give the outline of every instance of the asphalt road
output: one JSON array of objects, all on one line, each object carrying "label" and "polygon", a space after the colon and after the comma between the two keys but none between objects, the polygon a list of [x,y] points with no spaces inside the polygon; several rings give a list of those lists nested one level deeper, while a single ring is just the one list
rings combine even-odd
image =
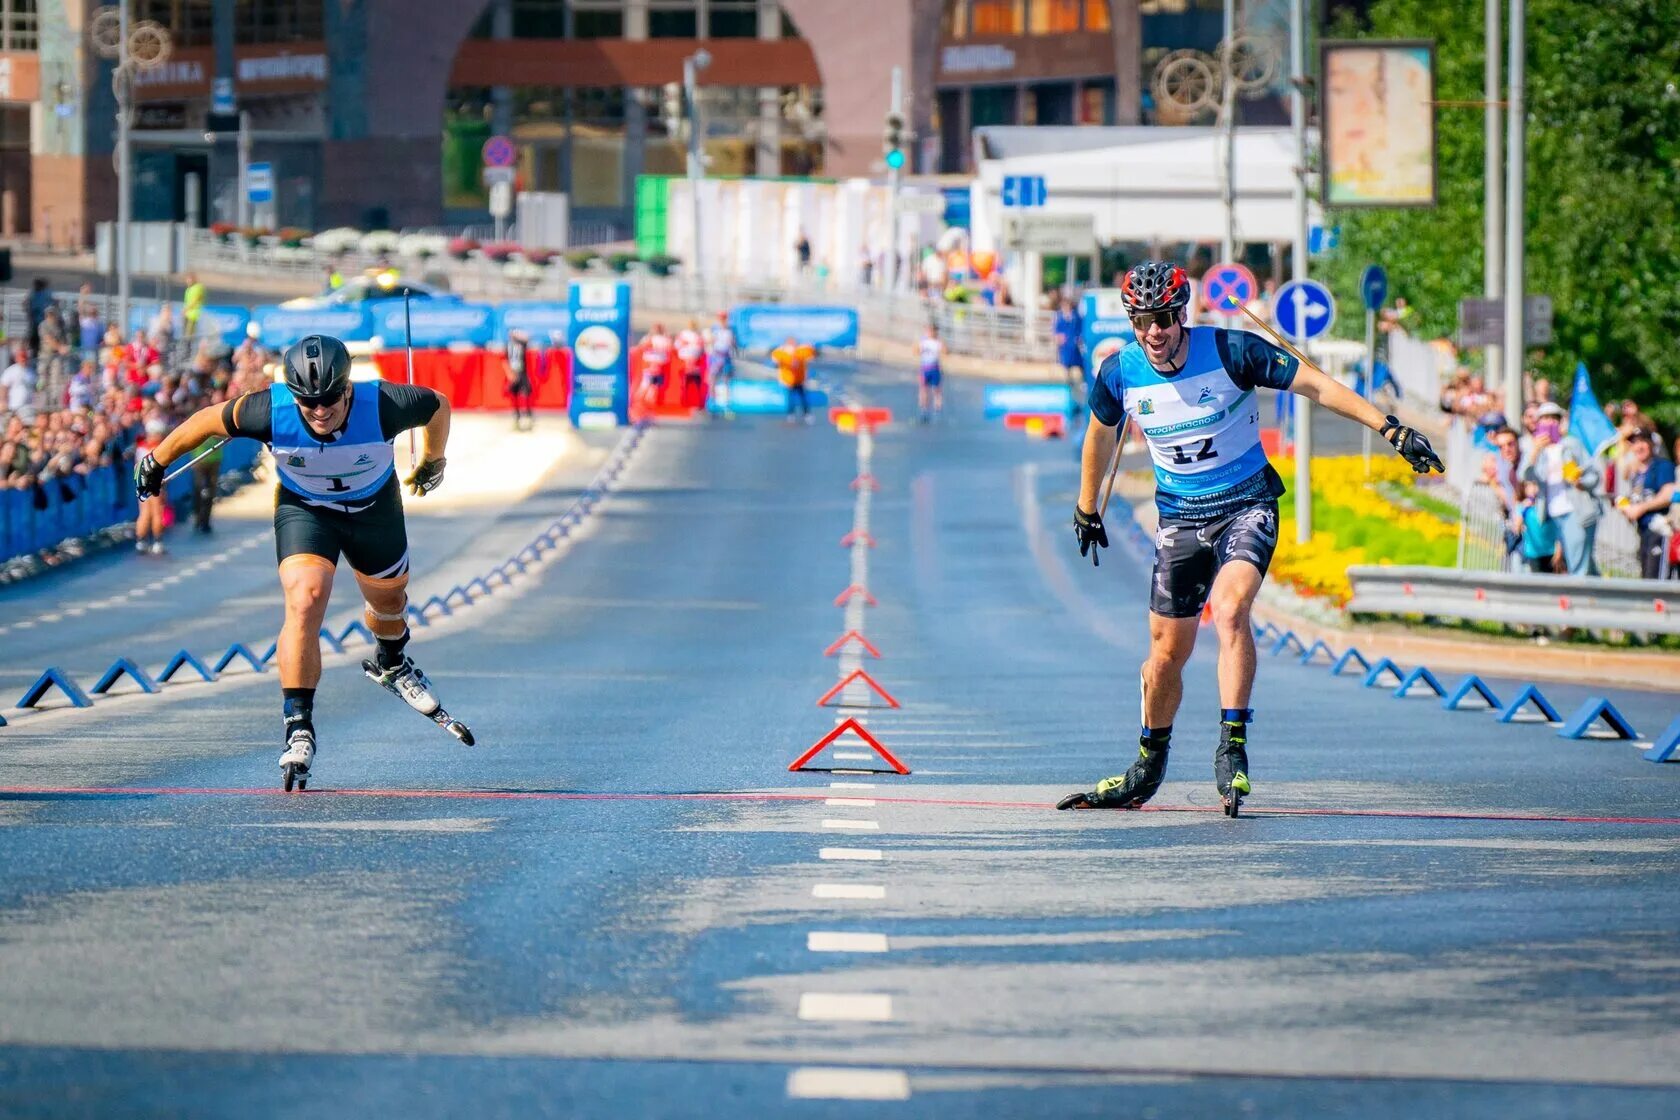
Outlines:
[{"label": "asphalt road", "polygon": [[[0,735],[0,1115],[950,1116],[1017,1115],[1673,1116],[1680,1107],[1680,767],[1651,766],[1624,744],[1566,742],[1544,725],[1505,725],[1265,658],[1250,745],[1256,791],[1240,821],[1219,814],[1210,771],[1217,713],[1210,652],[1192,660],[1169,779],[1150,812],[1055,813],[1054,799],[1130,763],[1147,562],[1120,543],[1092,570],[1068,543],[1075,449],[980,422],[977,388],[956,384],[945,424],[893,425],[867,440],[762,418],[650,431],[607,496],[544,564],[419,635],[412,651],[480,744],[466,750],[332,657],[316,711],[323,742],[309,794],[279,794],[276,681],[250,673],[16,719]],[[0,640],[5,685],[48,656],[83,666],[187,642],[200,653],[269,634],[277,615],[269,546],[256,526],[225,572],[148,589],[134,605],[64,616],[90,580],[112,590],[157,583],[159,564],[116,554],[29,586],[29,609],[61,616]],[[573,464],[509,512],[428,521],[415,563],[422,598],[502,561],[569,507],[594,465]],[[913,774],[787,773],[786,766],[841,718],[813,702],[854,666],[868,670],[903,708],[848,708]],[[907,377],[873,367],[834,367],[836,390],[909,414]],[[1618,692],[1616,704],[1647,732],[1674,716],[1672,696]],[[850,737],[815,761],[855,769],[881,768]],[[853,624],[884,655],[822,651]],[[879,605],[833,603],[850,582],[863,582]],[[839,546],[855,527],[877,543]],[[850,486],[864,467],[881,489]]]}]

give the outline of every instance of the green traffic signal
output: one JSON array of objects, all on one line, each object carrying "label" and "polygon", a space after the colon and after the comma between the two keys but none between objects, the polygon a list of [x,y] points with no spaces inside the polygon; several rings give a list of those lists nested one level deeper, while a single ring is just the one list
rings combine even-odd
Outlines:
[{"label": "green traffic signal", "polygon": [[885,153],[885,161],[886,165],[889,169],[896,170],[902,169],[905,163],[905,153],[900,149],[892,149]]}]

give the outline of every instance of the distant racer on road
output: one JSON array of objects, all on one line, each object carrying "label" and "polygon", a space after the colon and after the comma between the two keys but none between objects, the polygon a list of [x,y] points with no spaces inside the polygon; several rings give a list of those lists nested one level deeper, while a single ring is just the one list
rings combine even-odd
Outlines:
[{"label": "distant racer on road", "polygon": [[346,557],[363,595],[365,623],[377,641],[376,659],[362,663],[367,675],[470,745],[472,734],[442,709],[426,677],[406,654],[409,557],[407,534],[391,440],[400,432],[417,427],[424,431],[422,459],[407,484],[416,496],[431,493],[443,480],[451,413],[447,400],[429,388],[380,382],[350,383],[351,357],[340,339],[319,335],[305,337],[284,354],[284,382],[195,412],[135,464],[136,487],[142,498],[160,493],[168,465],[212,437],[250,437],[270,446],[280,480],[273,522],[286,615],[276,648],[282,688],[285,750],[280,759],[285,789],[306,785],[316,748],[313,702],[321,671],[319,639],[339,555]]},{"label": "distant racer on road", "polygon": [[1281,479],[1268,462],[1259,437],[1258,388],[1293,392],[1381,433],[1419,474],[1445,469],[1425,438],[1294,356],[1249,332],[1185,325],[1190,286],[1182,267],[1149,260],[1129,270],[1120,291],[1138,339],[1104,361],[1093,383],[1074,528],[1082,557],[1108,545],[1097,496],[1122,423],[1129,415],[1141,429],[1154,463],[1159,520],[1150,605],[1150,653],[1142,669],[1142,713],[1139,758],[1124,775],[1103,779],[1094,790],[1066,796],[1058,808],[1136,808],[1151,799],[1164,779],[1174,717],[1182,699],[1182,671],[1197,638],[1199,615],[1209,603],[1219,642],[1220,735],[1214,758],[1215,784],[1228,815],[1238,816],[1242,797],[1251,792],[1246,745],[1256,658],[1249,614],[1277,544]]}]

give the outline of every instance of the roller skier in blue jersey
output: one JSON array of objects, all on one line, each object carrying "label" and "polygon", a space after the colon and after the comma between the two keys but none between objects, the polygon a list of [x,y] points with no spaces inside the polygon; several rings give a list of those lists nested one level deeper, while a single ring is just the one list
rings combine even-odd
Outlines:
[{"label": "roller skier in blue jersey", "polygon": [[1120,290],[1138,339],[1105,361],[1093,381],[1074,529],[1082,557],[1109,545],[1098,507],[1099,487],[1117,441],[1117,427],[1129,416],[1141,429],[1153,461],[1159,518],[1150,604],[1150,653],[1141,670],[1142,703],[1139,756],[1128,771],[1063,799],[1057,808],[1130,808],[1147,803],[1164,780],[1173,724],[1182,697],[1182,670],[1195,644],[1201,612],[1209,604],[1219,643],[1220,735],[1214,757],[1215,785],[1228,816],[1237,816],[1243,797],[1252,791],[1246,750],[1256,659],[1249,614],[1278,540],[1278,498],[1285,492],[1260,443],[1257,389],[1293,392],[1381,433],[1419,474],[1445,469],[1425,438],[1320,372],[1252,333],[1186,324],[1190,284],[1182,267],[1150,260],[1128,270]]},{"label": "roller skier in blue jersey", "polygon": [[345,556],[364,599],[364,619],[378,646],[374,659],[362,662],[367,675],[470,746],[472,734],[441,707],[426,677],[406,654],[409,554],[402,502],[391,442],[397,433],[419,427],[424,432],[420,462],[406,484],[416,496],[431,493],[443,480],[451,411],[446,398],[428,388],[379,382],[351,383],[349,354],[341,340],[310,335],[285,351],[283,382],[196,412],[135,465],[136,487],[142,498],[160,492],[168,464],[213,437],[250,437],[270,445],[279,479],[274,520],[285,616],[276,651],[282,687],[285,751],[279,760],[286,790],[305,787],[317,745],[312,706],[321,671],[319,637],[339,556]]}]

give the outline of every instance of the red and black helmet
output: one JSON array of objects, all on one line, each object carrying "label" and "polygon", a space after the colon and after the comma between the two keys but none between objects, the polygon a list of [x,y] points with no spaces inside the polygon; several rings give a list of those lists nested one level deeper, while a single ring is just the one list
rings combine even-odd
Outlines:
[{"label": "red and black helmet", "polygon": [[1132,267],[1123,278],[1120,288],[1123,303],[1129,315],[1158,311],[1182,309],[1189,304],[1191,292],[1189,278],[1183,268],[1163,261],[1144,261]]}]

